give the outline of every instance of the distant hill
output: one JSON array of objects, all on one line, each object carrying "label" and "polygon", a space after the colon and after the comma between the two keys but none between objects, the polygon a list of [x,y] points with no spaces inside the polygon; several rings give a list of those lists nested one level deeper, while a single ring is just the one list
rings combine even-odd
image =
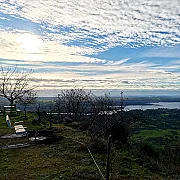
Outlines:
[{"label": "distant hill", "polygon": [[[165,102],[180,102],[180,96],[144,96],[146,97],[140,96],[126,96],[125,99],[124,104],[125,106],[130,105],[147,105],[152,103]],[[48,105],[48,101],[49,102],[54,100],[54,97],[39,97],[38,96],[37,101],[40,102],[45,105]],[[3,108],[3,106],[8,105],[9,105],[9,103],[5,98],[1,98],[0,96],[0,108]],[[115,107],[116,105],[119,106],[120,104],[120,97],[110,97],[113,99]],[[28,110],[32,110],[32,111],[37,108],[36,105],[31,105],[33,106],[28,107]],[[23,109],[22,106],[17,105],[18,108],[22,110]]]}]

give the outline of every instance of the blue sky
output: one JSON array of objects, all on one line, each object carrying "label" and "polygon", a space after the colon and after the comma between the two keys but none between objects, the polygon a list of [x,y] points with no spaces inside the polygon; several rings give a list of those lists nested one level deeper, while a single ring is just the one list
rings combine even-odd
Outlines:
[{"label": "blue sky", "polygon": [[99,90],[104,92],[112,90],[116,92],[119,90],[139,92],[164,92],[178,94],[180,90],[180,0],[122,0],[91,0],[87,1],[83,0],[76,1],[68,0],[64,1],[54,0],[33,0],[29,1],[23,0],[0,0],[0,60],[4,67],[13,66],[17,65],[21,69],[34,69],[33,82],[39,84],[39,90],[51,92],[55,92],[61,89],[66,89],[75,87]]}]

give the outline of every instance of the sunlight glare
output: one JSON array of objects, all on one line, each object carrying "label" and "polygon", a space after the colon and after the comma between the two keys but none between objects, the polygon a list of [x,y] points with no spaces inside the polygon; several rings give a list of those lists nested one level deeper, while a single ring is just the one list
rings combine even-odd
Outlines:
[{"label": "sunlight glare", "polygon": [[21,48],[23,49],[24,53],[38,53],[43,46],[43,40],[38,37],[37,35],[28,34],[24,34],[19,36],[18,36],[17,40],[20,45]]}]

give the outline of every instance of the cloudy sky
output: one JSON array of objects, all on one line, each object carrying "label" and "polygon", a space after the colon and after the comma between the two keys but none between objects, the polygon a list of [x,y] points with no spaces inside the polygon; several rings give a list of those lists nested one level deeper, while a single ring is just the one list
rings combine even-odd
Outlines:
[{"label": "cloudy sky", "polygon": [[41,90],[54,90],[77,87],[86,89],[117,90],[145,90],[180,91],[180,0],[80,0],[76,1],[68,0],[0,0],[0,62],[5,66],[16,66],[26,69],[33,69],[34,73],[34,81],[38,83]]}]

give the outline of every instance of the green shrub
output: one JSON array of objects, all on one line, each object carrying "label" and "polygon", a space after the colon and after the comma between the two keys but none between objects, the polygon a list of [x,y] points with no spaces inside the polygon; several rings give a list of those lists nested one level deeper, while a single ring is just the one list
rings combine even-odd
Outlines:
[{"label": "green shrub", "polygon": [[127,144],[128,136],[129,135],[127,130],[125,126],[121,124],[117,123],[118,124],[114,124],[111,129],[112,140],[113,144],[114,142],[118,142],[122,145],[123,145]]},{"label": "green shrub", "polygon": [[139,151],[141,155],[143,155],[151,157],[158,157],[159,153],[159,148],[158,148],[154,145],[151,143],[145,141],[139,144]]},{"label": "green shrub", "polygon": [[89,146],[90,150],[94,153],[102,154],[107,152],[107,147],[106,143],[102,140],[101,139],[97,139],[95,140],[91,142],[90,142]]}]

